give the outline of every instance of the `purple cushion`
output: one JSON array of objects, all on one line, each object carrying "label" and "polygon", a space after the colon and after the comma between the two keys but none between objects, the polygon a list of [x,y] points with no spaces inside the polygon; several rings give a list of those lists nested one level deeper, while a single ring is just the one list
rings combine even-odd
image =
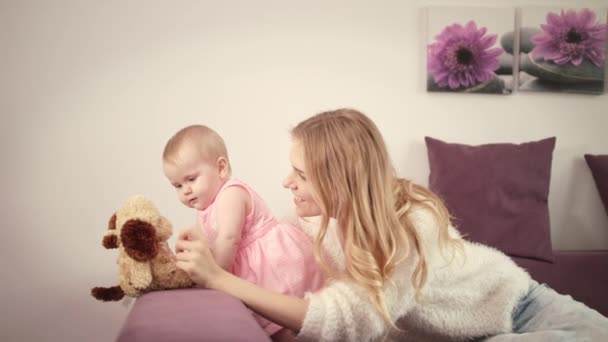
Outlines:
[{"label": "purple cushion", "polygon": [[585,154],[584,156],[593,176],[597,188],[604,205],[607,215],[608,213],[608,155],[597,155]]},{"label": "purple cushion", "polygon": [[429,187],[443,199],[454,218],[453,222],[465,238],[494,247],[511,256],[531,258],[553,263],[548,202],[548,197],[551,171],[552,155],[556,139],[553,137],[538,141],[519,144],[500,143],[474,146],[444,142],[430,137],[425,137],[430,167]]},{"label": "purple cushion", "polygon": [[117,338],[118,342],[158,342],[162,341],[183,342],[208,341],[270,341],[270,339],[256,321],[249,310],[237,299],[219,291],[200,289],[180,289],[174,290],[149,292],[139,297],[135,302]]}]

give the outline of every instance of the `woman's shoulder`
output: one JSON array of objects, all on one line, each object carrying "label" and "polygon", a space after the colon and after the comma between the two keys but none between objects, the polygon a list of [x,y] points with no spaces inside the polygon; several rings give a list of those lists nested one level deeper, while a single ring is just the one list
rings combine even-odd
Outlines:
[{"label": "woman's shoulder", "polygon": [[462,236],[452,224],[450,217],[445,217],[445,221],[440,218],[440,211],[436,209],[433,203],[427,204],[413,204],[409,210],[407,215],[413,226],[419,230],[423,229],[426,232],[433,232],[433,234],[437,233],[440,229],[442,224],[447,223],[448,227],[449,235],[454,238],[458,238]]},{"label": "woman's shoulder", "polygon": [[411,223],[414,227],[420,233],[426,233],[435,235],[439,230],[439,226],[440,222],[438,214],[429,204],[429,206],[421,204],[414,204],[408,209],[407,216]]}]

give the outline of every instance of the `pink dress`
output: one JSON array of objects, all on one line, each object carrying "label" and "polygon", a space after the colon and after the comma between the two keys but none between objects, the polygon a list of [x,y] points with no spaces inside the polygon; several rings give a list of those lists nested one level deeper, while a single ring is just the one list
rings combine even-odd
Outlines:
[{"label": "pink dress", "polygon": [[[304,232],[290,223],[277,221],[262,199],[251,187],[240,181],[232,179],[227,181],[217,194],[232,186],[241,187],[249,193],[251,200],[251,209],[246,218],[242,228],[240,245],[236,253],[232,268],[232,273],[244,279],[276,292],[300,297],[304,297],[305,292],[313,292],[321,288],[323,284],[322,272],[314,259],[312,241]],[[216,205],[215,200],[207,209],[198,212],[198,220],[212,247],[217,236]],[[269,336],[283,328],[255,314],[253,314]]]}]

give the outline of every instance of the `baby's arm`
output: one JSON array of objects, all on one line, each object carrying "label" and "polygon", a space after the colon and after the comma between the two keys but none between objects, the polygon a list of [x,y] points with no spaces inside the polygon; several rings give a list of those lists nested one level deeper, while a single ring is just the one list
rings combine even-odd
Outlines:
[{"label": "baby's arm", "polygon": [[214,256],[218,264],[224,269],[231,272],[233,261],[241,239],[241,231],[251,204],[250,196],[246,190],[237,186],[231,186],[222,191],[217,199],[217,227],[218,235],[215,241],[214,248]]}]

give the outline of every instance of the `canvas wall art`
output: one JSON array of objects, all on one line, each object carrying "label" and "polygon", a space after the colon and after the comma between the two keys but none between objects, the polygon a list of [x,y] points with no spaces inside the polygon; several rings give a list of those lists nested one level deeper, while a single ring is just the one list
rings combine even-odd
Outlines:
[{"label": "canvas wall art", "polygon": [[[515,9],[472,7],[429,7],[427,13],[427,91],[434,92],[481,93],[502,94],[511,94],[513,87],[513,67],[514,63],[513,48],[515,21]],[[510,48],[506,49],[501,46],[502,41],[511,41]]]},{"label": "canvas wall art", "polygon": [[526,7],[521,9],[520,50],[519,91],[563,92],[572,93],[600,94],[604,92],[605,65],[608,31],[606,9],[576,8],[548,8]]}]

